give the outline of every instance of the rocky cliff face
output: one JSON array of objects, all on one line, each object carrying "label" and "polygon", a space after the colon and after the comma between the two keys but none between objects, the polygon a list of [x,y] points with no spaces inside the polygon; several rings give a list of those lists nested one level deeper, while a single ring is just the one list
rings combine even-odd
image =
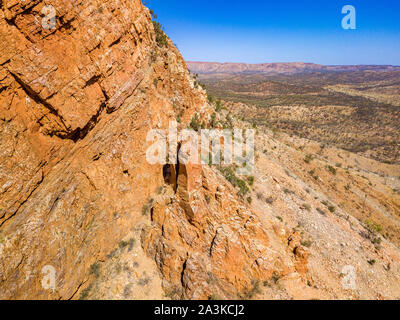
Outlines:
[{"label": "rocky cliff face", "polygon": [[[207,122],[211,111],[203,90],[195,87],[182,58],[170,41],[166,47],[158,45],[149,12],[139,1],[112,0],[99,3],[95,1],[36,1],[2,1],[0,13],[0,101],[1,136],[0,207],[0,297],[4,299],[33,298],[75,299],[89,284],[99,265],[106,262],[108,257],[126,235],[139,226],[142,246],[149,257],[153,258],[162,276],[164,288],[175,290],[176,296],[206,298],[212,294],[208,282],[222,283],[217,286],[223,296],[233,296],[250,286],[253,280],[266,278],[276,269],[271,255],[267,260],[268,236],[243,203],[209,170],[181,165],[177,186],[171,187],[159,203],[152,200],[165,183],[162,165],[150,165],[145,159],[147,131],[164,128],[179,115],[182,128],[186,127],[196,112],[202,121]],[[56,283],[50,290],[43,282],[48,266],[54,268]],[[46,28],[49,8],[44,5],[51,5],[56,15],[55,28]],[[210,206],[205,199],[205,194],[212,198]],[[287,272],[286,267],[280,266],[281,272]]]},{"label": "rocky cliff face", "polygon": [[[138,1],[113,1],[99,2],[93,1],[50,1],[57,15],[55,30],[45,30],[42,25],[45,1],[2,1],[0,13],[0,75],[1,162],[0,183],[0,224],[1,228],[0,297],[5,298],[72,298],[85,281],[90,265],[103,259],[136,223],[143,206],[163,182],[162,167],[149,165],[145,160],[146,136],[149,129],[167,127],[169,119],[175,119],[178,111],[182,113],[182,125],[188,122],[196,111],[206,118],[208,106],[203,92],[195,90],[181,55],[170,43],[167,49],[157,45],[149,11]],[[41,272],[44,265],[52,265],[57,272],[56,290],[49,292],[43,289]]]}]

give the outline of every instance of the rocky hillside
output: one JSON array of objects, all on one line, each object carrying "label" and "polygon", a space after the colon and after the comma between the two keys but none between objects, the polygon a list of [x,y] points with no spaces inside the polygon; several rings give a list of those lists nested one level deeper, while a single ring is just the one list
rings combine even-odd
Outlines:
[{"label": "rocky hillside", "polygon": [[222,104],[216,101],[216,126],[240,128],[256,128],[255,158],[256,162],[254,176],[244,177],[249,187],[246,197],[254,213],[264,225],[267,230],[273,230],[268,234],[291,234],[290,239],[297,238],[300,246],[306,253],[305,272],[301,278],[298,271],[285,275],[275,273],[268,281],[264,281],[258,291],[257,298],[296,299],[399,299],[400,217],[400,169],[398,165],[386,164],[371,159],[327,144],[323,144],[270,128],[263,125],[255,125],[244,120],[257,111],[257,107],[238,103],[226,102]]},{"label": "rocky hillside", "polygon": [[[246,177],[233,177],[220,168],[179,163],[170,168],[170,178],[162,165],[152,165],[146,161],[146,151],[151,143],[145,139],[150,129],[167,129],[171,120],[178,120],[180,129],[187,128],[195,118],[206,128],[227,120],[225,113],[216,114],[217,106],[207,98],[206,92],[192,79],[180,54],[139,0],[77,1],[3,0],[0,4],[0,199],[0,299],[157,299],[274,298],[398,298],[400,294],[400,252],[390,241],[380,237],[379,249],[372,242],[374,233],[342,209],[338,212],[344,219],[324,208],[318,214],[316,202],[327,198],[316,186],[307,188],[299,173],[285,173],[295,162],[283,143],[264,133],[261,142],[282,151],[271,160],[258,157],[256,179],[245,188],[247,196],[238,190]],[[353,265],[357,274],[357,287],[350,290],[342,287],[347,263]],[[48,9],[51,5],[56,15],[55,28],[48,28]],[[310,213],[308,219],[301,215],[308,212],[305,201],[310,201]],[[235,126],[246,127],[246,123],[236,119]],[[316,234],[322,238],[321,242],[308,238]],[[398,214],[398,201],[391,205]],[[254,197],[257,187],[263,195]],[[297,172],[304,172],[302,166],[297,165]]]}]

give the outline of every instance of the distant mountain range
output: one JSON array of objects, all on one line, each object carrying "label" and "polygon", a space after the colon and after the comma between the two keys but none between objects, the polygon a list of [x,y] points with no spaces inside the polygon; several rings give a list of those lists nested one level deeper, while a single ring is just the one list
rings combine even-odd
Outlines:
[{"label": "distant mountain range", "polygon": [[275,74],[291,74],[317,72],[334,72],[357,71],[400,71],[400,66],[382,65],[338,65],[328,66],[310,63],[297,62],[291,63],[269,63],[257,64],[235,63],[202,62],[201,62],[187,61],[188,68],[192,73],[205,74],[268,74],[266,75]]}]

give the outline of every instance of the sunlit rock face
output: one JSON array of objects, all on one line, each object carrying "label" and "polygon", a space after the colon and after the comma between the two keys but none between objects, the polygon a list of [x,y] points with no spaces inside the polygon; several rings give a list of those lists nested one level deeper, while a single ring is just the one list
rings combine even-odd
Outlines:
[{"label": "sunlit rock face", "polygon": [[[106,255],[116,247],[121,239],[135,227],[143,217],[142,208],[164,183],[162,165],[150,165],[146,160],[146,137],[149,130],[167,128],[170,120],[181,114],[181,126],[187,127],[194,113],[198,113],[206,120],[209,110],[203,89],[195,89],[182,57],[172,44],[162,48],[157,44],[149,11],[138,1],[123,1],[113,0],[100,3],[96,1],[3,1],[0,10],[0,139],[1,146],[0,163],[0,233],[0,297],[4,299],[33,298],[47,298],[62,299],[77,298],[90,277],[90,265],[106,260]],[[56,272],[54,291],[43,285],[43,266],[53,266]],[[48,21],[42,22],[48,12],[44,5],[51,5],[56,14],[55,29],[48,29]]]}]

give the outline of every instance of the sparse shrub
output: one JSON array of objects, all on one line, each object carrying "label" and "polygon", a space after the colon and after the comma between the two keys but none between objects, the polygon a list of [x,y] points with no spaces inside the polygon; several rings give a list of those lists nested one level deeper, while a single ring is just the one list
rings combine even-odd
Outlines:
[{"label": "sparse shrub", "polygon": [[127,298],[131,295],[132,291],[132,283],[131,283],[129,284],[127,284],[124,288],[123,295],[126,299]]},{"label": "sparse shrub", "polygon": [[333,213],[337,210],[336,209],[335,206],[331,205],[328,201],[324,200],[325,201],[321,201],[322,204],[327,207],[330,212]]},{"label": "sparse shrub", "polygon": [[251,287],[245,289],[242,295],[243,298],[246,299],[250,299],[254,297],[256,295],[261,293],[260,284],[261,283],[257,280],[252,280],[251,283]]},{"label": "sparse shrub", "polygon": [[224,175],[224,176],[234,187],[238,187],[240,191],[239,190],[239,195],[243,196],[247,194],[250,190],[244,181],[238,178],[235,174],[233,170],[229,167],[219,167],[220,172]]},{"label": "sparse shrub", "polygon": [[148,204],[143,205],[142,210],[142,215],[145,216],[150,212],[154,201],[154,199],[150,199],[147,203]]},{"label": "sparse shrub", "polygon": [[208,205],[210,203],[211,199],[210,195],[206,194],[205,197],[205,199]]},{"label": "sparse shrub", "polygon": [[311,211],[311,206],[310,205],[305,203],[304,205],[303,203],[303,208],[308,211]]},{"label": "sparse shrub", "polygon": [[272,280],[274,284],[277,284],[280,279],[280,276],[278,272],[276,271],[274,271],[271,277],[271,281]]},{"label": "sparse shrub", "polygon": [[145,278],[139,279],[137,282],[138,285],[140,286],[144,286],[148,284],[151,280],[152,279],[147,277]]},{"label": "sparse shrub", "polygon": [[134,238],[132,238],[127,241],[123,241],[123,240],[119,242],[118,247],[122,250],[127,247],[128,247],[128,251],[131,251],[133,247],[135,242]]},{"label": "sparse shrub", "polygon": [[165,291],[165,296],[171,299],[178,299],[180,297],[181,293],[181,291],[178,286],[173,286]]},{"label": "sparse shrub", "polygon": [[336,175],[337,171],[337,169],[329,165],[327,168],[330,173],[334,175]]},{"label": "sparse shrub", "polygon": [[214,284],[218,282],[218,278],[210,271],[208,272],[207,273],[207,277],[206,281],[208,285]]},{"label": "sparse shrub", "polygon": [[381,233],[383,232],[383,228],[382,225],[378,224],[373,221],[369,219],[368,218],[365,222],[367,228],[370,232],[375,233]]},{"label": "sparse shrub", "polygon": [[264,196],[261,192],[258,192],[257,195],[257,199],[259,200],[263,200]]},{"label": "sparse shrub", "polygon": [[289,195],[290,194],[294,194],[294,192],[293,191],[288,189],[289,188],[284,188],[283,193],[284,191],[284,193]]},{"label": "sparse shrub", "polygon": [[255,185],[254,184],[254,176],[250,176],[248,177],[247,178],[248,184],[251,186]]},{"label": "sparse shrub", "polygon": [[128,243],[129,247],[128,245],[128,251],[131,251],[132,250],[135,243],[135,239],[134,238],[130,238],[132,239],[129,239]]},{"label": "sparse shrub", "polygon": [[118,245],[120,249],[123,249],[129,245],[130,244],[126,241],[122,241],[124,240],[120,241]]},{"label": "sparse shrub", "polygon": [[223,124],[223,128],[226,129],[233,129],[233,120],[230,114],[229,113],[226,117],[226,119],[224,123]]},{"label": "sparse shrub", "polygon": [[251,197],[247,197],[247,201],[250,205],[252,202],[252,198]]},{"label": "sparse shrub", "polygon": [[271,196],[269,198],[268,196],[265,200],[266,202],[267,203],[271,205],[273,204],[274,200],[275,199]]},{"label": "sparse shrub", "polygon": [[211,116],[210,125],[212,128],[216,128],[218,123],[217,122],[216,117],[216,113],[213,113]]},{"label": "sparse shrub", "polygon": [[81,300],[85,300],[87,299],[92,288],[93,284],[90,284],[88,287],[81,291],[79,298]]},{"label": "sparse shrub", "polygon": [[379,246],[381,244],[382,240],[380,237],[376,237],[371,241],[374,245],[378,245]]},{"label": "sparse shrub", "polygon": [[276,216],[276,217],[279,221],[283,222],[283,218],[280,216]]},{"label": "sparse shrub", "polygon": [[117,252],[117,249],[112,250],[107,256],[106,255],[107,259],[110,259],[114,257]]},{"label": "sparse shrub", "polygon": [[311,154],[307,154],[304,159],[304,162],[308,164],[313,160],[313,156]]},{"label": "sparse shrub", "polygon": [[207,94],[207,98],[209,103],[212,104],[214,104],[216,100],[216,98],[210,94]]},{"label": "sparse shrub", "polygon": [[117,275],[120,274],[121,270],[122,270],[122,266],[121,266],[120,262],[117,262],[114,267],[115,269],[115,271]]},{"label": "sparse shrub", "polygon": [[191,127],[194,131],[198,131],[200,129],[201,125],[199,117],[200,116],[196,113],[192,119],[190,125],[190,129]]},{"label": "sparse shrub", "polygon": [[[156,62],[158,57],[159,57],[159,52],[158,54],[157,50],[153,49],[150,54],[150,60],[152,64]],[[141,88],[141,92],[144,93],[147,91],[143,89],[142,90]]]},{"label": "sparse shrub", "polygon": [[367,261],[372,267],[376,262],[376,260],[372,259],[371,259]]},{"label": "sparse shrub", "polygon": [[159,47],[168,47],[168,39],[165,33],[164,33],[162,25],[158,22],[153,20],[153,25],[156,37],[156,41]]},{"label": "sparse shrub", "polygon": [[301,241],[301,245],[308,248],[311,247],[311,246],[313,242],[310,240],[304,240],[306,241]]},{"label": "sparse shrub", "polygon": [[319,178],[318,175],[315,175],[316,169],[315,168],[311,170],[310,169],[309,174],[316,180],[320,179]]},{"label": "sparse shrub", "polygon": [[147,215],[150,209],[148,205],[146,203],[144,206],[143,204],[142,210],[142,214],[143,216]]},{"label": "sparse shrub", "polygon": [[337,210],[336,209],[333,205],[329,205],[328,208],[328,210],[332,213],[333,213]]},{"label": "sparse shrub", "polygon": [[222,110],[223,106],[221,100],[217,100],[215,104],[215,110],[216,112],[220,112]]},{"label": "sparse shrub", "polygon": [[178,114],[177,117],[177,122],[180,123],[181,123],[181,121],[185,111],[183,108]]},{"label": "sparse shrub", "polygon": [[[155,13],[153,9],[150,9],[149,11],[153,19],[157,19],[158,18],[156,13]],[[145,2],[144,0],[143,4],[147,6],[148,5],[146,0]]]},{"label": "sparse shrub", "polygon": [[90,267],[89,273],[93,275],[97,278],[99,277],[100,273],[100,263],[98,262],[94,262],[96,263],[93,263]]}]

